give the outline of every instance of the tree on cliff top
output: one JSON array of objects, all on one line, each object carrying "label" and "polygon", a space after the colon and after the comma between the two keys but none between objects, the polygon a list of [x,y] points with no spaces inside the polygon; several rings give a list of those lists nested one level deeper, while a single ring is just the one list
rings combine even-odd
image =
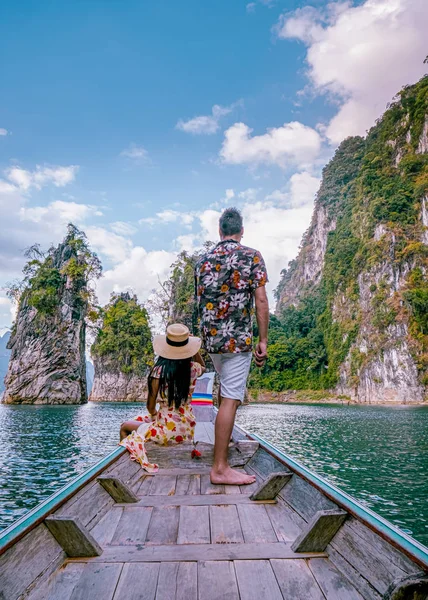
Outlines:
[{"label": "tree on cliff top", "polygon": [[145,375],[148,367],[153,364],[153,353],[148,314],[146,310],[138,301],[137,297],[128,293],[111,294],[110,302],[101,311],[101,317],[102,323],[97,335],[95,342],[92,346],[91,353],[94,358],[104,357],[109,366],[130,374]]},{"label": "tree on cliff top", "polygon": [[200,257],[213,246],[213,242],[206,242],[201,250],[190,254],[186,251],[182,251],[177,257],[177,259],[171,266],[171,272],[170,276],[167,280],[160,284],[160,289],[151,299],[148,304],[151,313],[160,318],[164,326],[174,322],[179,322],[185,324],[191,332],[196,333],[195,329],[196,325],[194,317],[194,272],[196,264]]},{"label": "tree on cliff top", "polygon": [[85,316],[92,308],[96,300],[91,284],[96,279],[100,277],[102,270],[101,262],[96,254],[90,248],[85,234],[71,223],[67,226],[67,233],[62,243],[57,247],[51,246],[47,252],[42,251],[38,243],[26,250],[25,255],[28,260],[23,269],[23,280],[9,285],[7,292],[8,296],[17,303],[20,309],[24,304],[37,310],[37,318],[41,318],[54,315],[55,311],[60,303],[64,290],[69,290],[72,294],[76,308],[80,308]]}]

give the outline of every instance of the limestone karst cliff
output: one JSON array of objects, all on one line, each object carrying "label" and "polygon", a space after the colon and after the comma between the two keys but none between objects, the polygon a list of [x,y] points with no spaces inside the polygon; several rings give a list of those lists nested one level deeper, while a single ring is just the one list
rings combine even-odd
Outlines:
[{"label": "limestone karst cliff", "polygon": [[90,396],[90,401],[103,402],[126,402],[135,401],[141,402],[146,399],[147,385],[147,375],[150,367],[153,363],[153,353],[151,339],[151,333],[145,308],[139,304],[136,297],[126,293],[112,295],[110,303],[102,310],[101,323],[96,340],[91,349],[91,353],[95,370],[93,387]]},{"label": "limestone karst cliff", "polygon": [[6,403],[29,404],[80,404],[87,401],[85,350],[85,321],[90,305],[92,294],[89,285],[90,280],[100,275],[101,266],[97,257],[90,250],[83,233],[70,224],[63,243],[44,254],[35,246],[27,254],[28,262],[24,269],[24,281],[10,290],[19,301],[18,312],[8,344],[11,353],[5,381],[5,389],[2,401]]},{"label": "limestone karst cliff", "polygon": [[[362,402],[412,402],[427,400],[428,385],[428,76],[416,84],[403,89],[365,139],[356,137],[345,140],[324,170],[311,224],[304,237],[298,257],[283,272],[277,295],[276,317],[273,321],[270,365],[259,378],[259,384],[273,383],[273,388],[330,388]],[[273,370],[285,374],[274,377]]]}]

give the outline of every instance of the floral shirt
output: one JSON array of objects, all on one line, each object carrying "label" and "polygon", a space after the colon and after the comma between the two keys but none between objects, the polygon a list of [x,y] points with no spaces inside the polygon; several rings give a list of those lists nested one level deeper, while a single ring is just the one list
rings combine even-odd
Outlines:
[{"label": "floral shirt", "polygon": [[211,353],[230,353],[247,352],[252,350],[252,321],[254,298],[254,293],[257,288],[265,285],[268,280],[265,264],[260,252],[245,246],[234,240],[225,240],[220,242],[199,260],[195,271],[197,294],[197,304],[201,335],[205,349]]}]

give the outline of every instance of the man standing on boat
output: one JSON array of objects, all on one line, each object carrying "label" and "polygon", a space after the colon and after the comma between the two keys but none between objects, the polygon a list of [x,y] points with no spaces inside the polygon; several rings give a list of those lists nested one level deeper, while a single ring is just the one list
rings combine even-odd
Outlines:
[{"label": "man standing on boat", "polygon": [[234,470],[229,466],[227,458],[229,441],[232,433],[237,407],[243,402],[253,351],[252,318],[255,306],[259,335],[259,339],[254,352],[255,362],[258,367],[262,367],[267,357],[267,339],[269,319],[269,307],[265,286],[268,279],[265,264],[260,252],[240,244],[244,232],[242,217],[236,208],[228,208],[222,214],[219,221],[220,242],[199,260],[195,271],[198,315],[200,320],[200,329],[204,347],[210,355],[220,381],[220,405],[215,426],[214,462],[211,473],[211,483],[218,484],[243,485],[254,482],[255,478]]}]

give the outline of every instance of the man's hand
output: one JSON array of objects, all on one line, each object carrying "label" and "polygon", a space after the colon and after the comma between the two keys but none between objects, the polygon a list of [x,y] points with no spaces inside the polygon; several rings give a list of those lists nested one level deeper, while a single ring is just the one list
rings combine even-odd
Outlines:
[{"label": "man's hand", "polygon": [[267,343],[263,341],[259,341],[257,345],[256,344],[255,354],[254,352],[256,366],[260,368],[263,367],[267,358]]}]

